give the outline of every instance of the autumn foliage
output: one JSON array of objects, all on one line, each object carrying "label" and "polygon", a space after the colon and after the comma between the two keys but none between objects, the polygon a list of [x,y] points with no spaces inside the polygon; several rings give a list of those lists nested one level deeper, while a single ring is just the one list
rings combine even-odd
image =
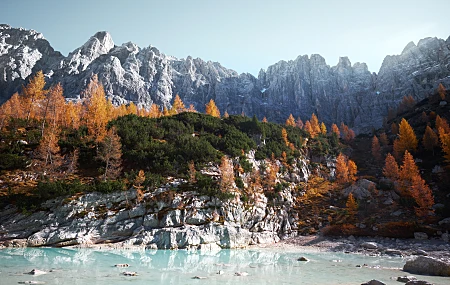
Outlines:
[{"label": "autumn foliage", "polygon": [[405,119],[402,119],[402,120],[399,126],[399,137],[394,142],[394,151],[398,159],[399,158],[406,152],[404,151],[414,152],[417,150],[418,142],[415,134],[413,129]]},{"label": "autumn foliage", "polygon": [[336,160],[336,179],[339,184],[343,184],[356,181],[357,167],[355,163],[344,155],[343,154],[339,154]]}]

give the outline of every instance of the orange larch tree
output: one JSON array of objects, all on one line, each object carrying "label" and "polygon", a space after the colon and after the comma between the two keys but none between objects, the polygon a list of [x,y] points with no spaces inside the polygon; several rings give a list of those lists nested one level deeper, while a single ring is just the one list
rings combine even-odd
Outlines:
[{"label": "orange larch tree", "polygon": [[438,146],[439,144],[439,139],[436,133],[432,130],[430,126],[427,126],[423,137],[422,143],[426,150],[431,151],[433,152],[433,156],[434,154],[434,148]]},{"label": "orange larch tree", "polygon": [[288,126],[296,127],[294,126],[296,126],[295,119],[291,113],[285,123]]},{"label": "orange larch tree", "polygon": [[391,124],[391,131],[393,135],[397,135],[399,131],[398,125],[394,122]]},{"label": "orange larch tree", "polygon": [[424,180],[419,176],[414,176],[412,179],[412,183],[411,188],[412,196],[419,207],[415,207],[415,211],[417,216],[421,218],[426,218],[429,214],[429,213],[433,211],[432,207],[434,204],[434,198],[431,190],[428,185],[426,185]]},{"label": "orange larch tree", "polygon": [[358,207],[358,205],[352,193],[349,193],[348,198],[346,204],[346,208],[349,214],[353,216],[357,213]]},{"label": "orange larch tree", "polygon": [[379,141],[376,135],[374,135],[372,141],[372,145],[371,149],[372,155],[377,161],[381,161],[382,157],[381,156],[381,149]]},{"label": "orange larch tree", "polygon": [[379,140],[382,146],[385,147],[389,144],[389,141],[387,136],[386,133],[382,132],[384,133],[380,134],[380,136]]},{"label": "orange larch tree", "polygon": [[158,106],[159,105],[157,105],[153,103],[150,108],[149,115],[150,118],[158,118],[162,116],[160,115],[162,115],[160,110]]},{"label": "orange larch tree", "polygon": [[305,123],[304,128],[305,131],[309,133],[312,138],[316,137],[315,136],[315,134],[313,130],[313,129],[309,120],[308,119]]},{"label": "orange larch tree", "polygon": [[339,154],[336,160],[336,179],[338,183],[343,184],[348,183],[349,181],[349,172],[347,158],[345,155],[341,154]]},{"label": "orange larch tree", "polygon": [[312,129],[313,133],[314,133],[313,137],[314,137],[318,134],[321,133],[321,130],[319,122],[317,116],[313,113],[311,116],[310,122]]},{"label": "orange larch tree", "polygon": [[334,122],[332,125],[332,133],[335,133],[336,134],[339,139],[340,137],[340,131],[338,127]]},{"label": "orange larch tree", "polygon": [[357,167],[356,163],[352,160],[348,159],[347,165],[348,171],[348,181],[350,182],[354,182],[356,181]]},{"label": "orange larch tree", "polygon": [[440,134],[438,130],[442,128],[445,133],[450,133],[450,127],[446,119],[445,118],[441,118],[438,114],[436,117],[435,123],[435,127],[439,134]]},{"label": "orange larch tree", "polygon": [[80,103],[78,103],[68,102],[65,107],[64,120],[64,126],[69,128],[78,129],[80,125],[82,107]]},{"label": "orange larch tree", "polygon": [[304,124],[300,117],[298,117],[296,122],[296,126],[301,129],[303,129],[304,125]]},{"label": "orange larch tree", "polygon": [[219,168],[220,172],[220,180],[219,185],[220,191],[224,193],[229,192],[230,189],[233,188],[234,182],[234,176],[233,165],[231,161],[228,157],[224,155],[221,159],[221,164]]},{"label": "orange larch tree", "polygon": [[289,146],[288,134],[285,128],[282,128],[281,132],[281,136],[287,147],[288,146]]},{"label": "orange larch tree", "polygon": [[399,138],[394,141],[394,150],[397,157],[398,158],[402,157],[405,151],[407,150],[410,152],[415,152],[417,149],[418,142],[415,134],[413,129],[405,119],[402,119],[402,120],[399,127]]},{"label": "orange larch tree", "polygon": [[399,176],[399,167],[395,159],[392,155],[388,153],[385,160],[385,165],[383,169],[383,175],[394,182],[398,180]]},{"label": "orange larch tree", "polygon": [[27,85],[23,87],[22,94],[25,112],[27,121],[32,118],[36,117],[36,112],[39,108],[38,109],[38,104],[45,96],[47,92],[44,88],[46,83],[45,80],[44,75],[42,71],[38,71],[29,81]]},{"label": "orange larch tree", "polygon": [[229,118],[229,115],[227,111],[226,110],[223,116],[225,118]]},{"label": "orange larch tree", "polygon": [[441,99],[441,100],[445,100],[446,96],[446,90],[444,86],[443,86],[441,82],[438,87],[438,92]]},{"label": "orange larch tree", "polygon": [[262,123],[267,123],[268,121],[266,117],[264,116],[262,120]]},{"label": "orange larch tree", "polygon": [[417,165],[415,163],[413,156],[406,150],[403,157],[403,162],[400,168],[399,174],[398,185],[398,189],[401,194],[407,197],[411,197],[412,196],[410,190],[410,189],[412,185],[413,178],[420,175]]},{"label": "orange larch tree", "polygon": [[178,94],[176,94],[172,107],[173,112],[176,114],[178,114],[186,111],[186,108],[183,102]]},{"label": "orange larch tree", "polygon": [[105,182],[108,179],[116,179],[120,175],[122,168],[122,154],[120,138],[117,134],[115,128],[113,127],[108,130],[100,144],[100,147],[98,152],[97,159],[101,160],[104,164],[103,173],[102,177]]},{"label": "orange larch tree", "polygon": [[206,104],[206,106],[205,113],[210,115],[214,117],[220,118],[220,112],[213,99],[210,99],[209,103]]},{"label": "orange larch tree", "polygon": [[137,107],[134,103],[135,102],[130,102],[126,107],[126,111],[127,115],[132,114],[137,115],[138,112]]},{"label": "orange larch tree", "polygon": [[322,134],[325,135],[326,135],[327,131],[327,129],[324,123],[322,122],[320,125],[320,129]]},{"label": "orange larch tree", "polygon": [[86,97],[86,111],[85,115],[86,125],[88,129],[89,136],[94,139],[96,143],[101,142],[106,134],[106,125],[108,121],[107,112],[107,103],[103,86],[98,80],[97,75],[94,75],[91,80],[87,87],[83,92]]}]

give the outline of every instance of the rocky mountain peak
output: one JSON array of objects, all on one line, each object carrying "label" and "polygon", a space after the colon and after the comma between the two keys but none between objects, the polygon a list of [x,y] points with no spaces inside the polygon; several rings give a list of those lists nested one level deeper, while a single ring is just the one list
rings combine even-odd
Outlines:
[{"label": "rocky mountain peak", "polygon": [[412,41],[408,43],[403,50],[401,54],[403,55],[404,54],[413,48],[416,47],[415,43]]}]

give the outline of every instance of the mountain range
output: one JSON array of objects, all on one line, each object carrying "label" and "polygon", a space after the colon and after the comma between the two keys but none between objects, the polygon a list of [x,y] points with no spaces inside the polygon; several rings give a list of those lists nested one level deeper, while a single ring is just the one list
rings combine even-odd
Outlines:
[{"label": "mountain range", "polygon": [[107,96],[116,104],[132,102],[140,106],[149,107],[152,103],[169,107],[175,95],[179,94],[186,105],[193,104],[200,112],[211,98],[221,111],[236,114],[256,115],[260,119],[265,116],[272,121],[284,122],[290,113],[305,120],[314,113],[327,124],[345,122],[361,133],[380,126],[389,108],[395,108],[404,95],[411,95],[418,101],[434,92],[439,84],[450,87],[450,39],[426,38],[419,41],[417,45],[410,41],[400,55],[386,56],[378,73],[371,73],[365,63],[351,63],[347,57],[341,57],[337,65],[330,67],[322,56],[317,54],[300,56],[293,60],[278,62],[259,72],[258,77],[245,73],[239,74],[235,71],[224,67],[219,63],[190,57],[180,59],[166,55],[153,46],[141,48],[131,42],[115,45],[109,32],[97,32],[83,45],[66,56],[55,50],[42,34],[33,30],[12,27],[3,23],[0,27],[0,104],[6,100],[24,84],[29,76],[42,69],[49,84],[61,82],[66,98],[80,99],[82,91],[94,73],[104,85]]}]

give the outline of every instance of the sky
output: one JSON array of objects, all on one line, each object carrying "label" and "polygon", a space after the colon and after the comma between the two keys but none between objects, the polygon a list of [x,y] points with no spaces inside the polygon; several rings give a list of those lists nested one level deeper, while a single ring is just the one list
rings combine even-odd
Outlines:
[{"label": "sky", "polygon": [[98,31],[109,31],[116,45],[131,41],[141,47],[156,46],[162,53],[180,58],[189,56],[220,62],[224,67],[233,69],[240,73],[247,72],[257,76],[259,71],[281,60],[293,60],[301,55],[321,54],[329,66],[335,66],[341,56],[348,56],[351,62],[367,62],[370,71],[377,73],[385,56],[399,54],[410,41],[417,42],[424,37],[436,37],[447,39],[450,35],[450,25],[447,14],[450,9],[450,1],[446,0],[338,0],[270,0],[72,0],[0,0],[0,23],[36,30],[44,35],[54,49],[66,55],[83,44]]}]

